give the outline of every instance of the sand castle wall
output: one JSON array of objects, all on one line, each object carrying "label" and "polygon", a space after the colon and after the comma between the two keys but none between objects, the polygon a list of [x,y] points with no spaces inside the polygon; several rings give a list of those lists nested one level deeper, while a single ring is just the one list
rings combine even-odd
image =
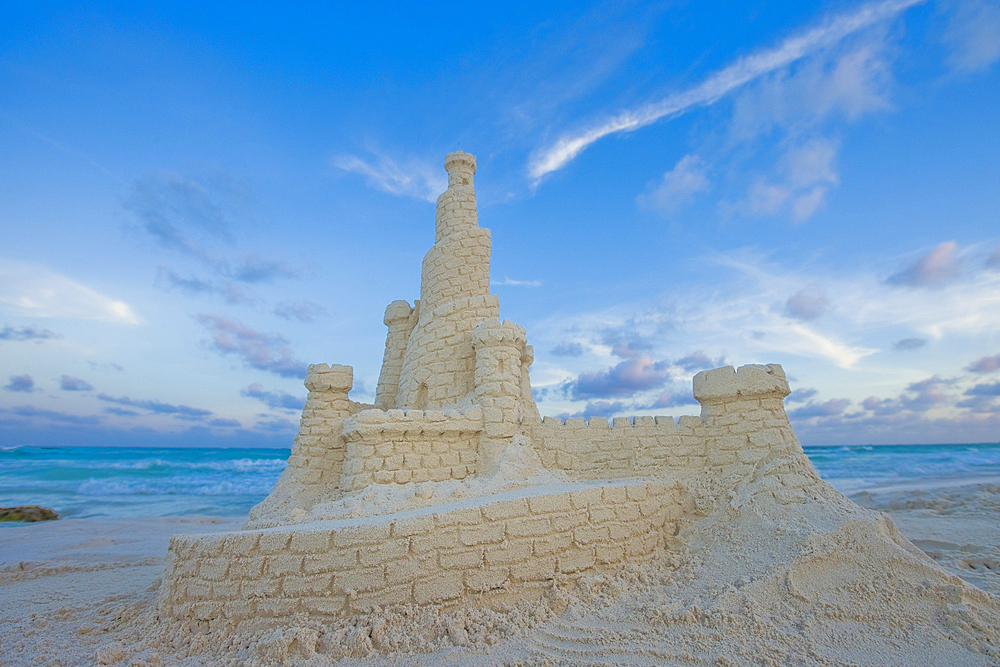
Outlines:
[{"label": "sand castle wall", "polygon": [[161,616],[188,618],[222,624],[252,620],[261,623],[298,614],[320,616],[342,615],[393,604],[482,603],[542,593],[556,580],[571,581],[585,575],[616,568],[625,562],[642,562],[663,549],[668,538],[676,533],[683,497],[680,487],[662,482],[633,480],[614,483],[581,483],[520,490],[478,500],[384,516],[212,535],[177,535],[172,539],[160,609]]},{"label": "sand castle wall", "polygon": [[345,491],[361,489],[371,484],[404,483],[463,479],[476,472],[483,410],[477,407],[462,413],[457,411],[381,410],[365,410],[344,422],[342,436],[346,444],[345,458],[340,486]]},{"label": "sand castle wall", "polygon": [[663,476],[682,478],[706,474],[717,478],[745,475],[762,462],[780,455],[802,451],[790,426],[782,401],[790,391],[780,365],[746,365],[737,370],[727,367],[699,373],[694,377],[694,396],[702,405],[702,417],[683,416],[676,422],[669,416],[616,418],[609,424],[607,419],[598,417],[561,419],[551,417],[526,425],[534,448],[547,467],[566,471],[582,479]]}]

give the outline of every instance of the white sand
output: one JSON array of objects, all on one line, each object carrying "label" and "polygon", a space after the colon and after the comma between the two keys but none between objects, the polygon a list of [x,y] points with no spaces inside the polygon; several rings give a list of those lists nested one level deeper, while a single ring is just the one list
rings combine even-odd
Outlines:
[{"label": "white sand", "polygon": [[[807,665],[1000,665],[1000,485],[976,485],[926,491],[902,490],[861,495],[855,500],[886,513],[931,559],[912,548],[879,513],[864,510],[819,487],[813,502],[770,507],[749,485],[728,498],[702,502],[700,518],[683,529],[684,552],[610,578],[592,578],[579,587],[555,587],[548,600],[499,613],[488,611],[390,610],[327,627],[294,626],[244,645],[215,646],[202,634],[173,646],[170,627],[155,622],[156,589],[170,534],[238,529],[242,521],[210,518],[134,521],[70,520],[0,528],[0,665],[95,665],[332,664],[461,665],[474,664]],[[965,586],[947,571],[993,595]],[[827,508],[818,518],[815,501]]]}]

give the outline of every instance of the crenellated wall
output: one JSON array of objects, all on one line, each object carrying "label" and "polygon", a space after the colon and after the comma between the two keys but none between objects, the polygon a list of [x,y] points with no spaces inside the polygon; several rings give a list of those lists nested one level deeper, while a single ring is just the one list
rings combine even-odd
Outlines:
[{"label": "crenellated wall", "polygon": [[582,478],[612,478],[669,475],[678,478],[707,474],[716,478],[746,475],[756,466],[773,458],[802,451],[790,425],[782,401],[790,391],[780,365],[748,365],[740,368],[726,367],[699,373],[694,377],[694,396],[702,405],[701,417],[681,416],[677,423],[670,417],[615,418],[611,425],[605,418],[569,418],[564,421],[549,416],[540,422],[529,422],[526,426],[535,449],[546,466],[570,472]]},{"label": "crenellated wall", "polygon": [[705,466],[708,429],[699,417],[683,416],[678,424],[670,417],[639,416],[632,418],[615,418],[611,424],[605,418],[591,417],[588,421],[581,418],[569,418],[564,421],[550,416],[527,426],[533,446],[546,467],[561,470],[584,479],[661,476],[666,474],[680,477],[692,472],[700,472]]}]

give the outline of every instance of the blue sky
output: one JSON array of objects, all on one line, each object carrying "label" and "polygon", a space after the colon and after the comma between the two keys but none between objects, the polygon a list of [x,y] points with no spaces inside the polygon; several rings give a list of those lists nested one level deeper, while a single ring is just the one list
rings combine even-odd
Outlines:
[{"label": "blue sky", "polygon": [[418,299],[420,259],[433,242],[434,200],[446,185],[443,155],[458,148],[477,155],[480,223],[493,233],[492,281],[504,316],[525,326],[536,353],[531,377],[543,415],[698,414],[689,387],[696,371],[725,364],[782,363],[795,391],[785,403],[803,444],[996,442],[1000,432],[1000,5],[982,0],[864,2],[431,4],[408,9],[376,3],[291,8],[249,3],[4,3],[0,12],[0,444],[218,445],[290,446],[305,393],[301,380],[309,362],[353,365],[356,400],[372,400],[384,344],[383,310],[392,299]]}]

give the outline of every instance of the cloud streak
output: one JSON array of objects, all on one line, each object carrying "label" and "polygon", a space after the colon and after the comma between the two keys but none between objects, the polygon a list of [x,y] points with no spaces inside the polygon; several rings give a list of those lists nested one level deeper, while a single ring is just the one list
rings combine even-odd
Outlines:
[{"label": "cloud streak", "polygon": [[9,391],[29,393],[35,391],[34,380],[30,375],[24,374],[25,375],[13,376],[10,377],[10,382],[3,388]]},{"label": "cloud streak", "polygon": [[439,195],[447,189],[447,179],[441,175],[441,168],[434,164],[411,161],[401,164],[387,155],[373,152],[374,161],[367,162],[356,156],[347,154],[335,156],[331,160],[332,165],[344,171],[363,175],[372,187],[394,195],[411,197],[434,203]]},{"label": "cloud streak", "polygon": [[0,340],[18,341],[41,340],[56,339],[63,337],[47,329],[38,329],[34,327],[24,327],[17,329],[8,326],[0,330]]},{"label": "cloud streak", "polygon": [[212,347],[223,355],[234,354],[242,359],[246,365],[256,369],[271,372],[283,377],[305,377],[307,364],[294,358],[292,349],[281,335],[259,332],[238,321],[225,317],[207,314],[197,315],[197,320],[213,334]]},{"label": "cloud streak", "polygon": [[264,390],[262,386],[258,383],[253,383],[239,393],[243,396],[254,398],[273,408],[301,411],[305,404],[305,399],[294,396],[280,390],[273,392]]},{"label": "cloud streak", "polygon": [[538,152],[530,162],[528,172],[536,182],[546,175],[562,168],[593,143],[611,134],[630,132],[653,123],[663,118],[678,116],[692,109],[713,104],[730,92],[758,78],[787,66],[854,33],[894,16],[924,0],[889,0],[884,2],[868,4],[853,13],[832,17],[819,26],[786,40],[776,48],[743,58],[717,72],[695,87],[670,95],[663,100],[624,112],[573,134],[563,136],[550,146]]},{"label": "cloud streak", "polygon": [[127,396],[117,397],[102,393],[96,397],[100,400],[125,406],[143,409],[158,414],[169,414],[181,419],[200,420],[213,414],[212,411],[183,405],[175,405],[152,400],[140,400],[132,399]]},{"label": "cloud streak", "polygon": [[958,262],[956,257],[957,245],[953,240],[941,244],[921,257],[909,267],[889,277],[886,282],[892,285],[912,287],[939,287],[953,280],[958,275]]},{"label": "cloud streak", "polygon": [[60,388],[65,391],[90,391],[94,389],[92,385],[84,380],[66,375],[62,375],[60,381]]},{"label": "cloud streak", "polygon": [[[114,299],[38,264],[0,259],[0,304],[6,304],[22,314],[33,317],[93,320],[127,324],[139,324],[141,320],[128,304],[123,301]],[[20,340],[43,337],[58,337],[45,329],[38,336],[36,329],[30,329],[36,335],[24,334],[28,329],[21,329],[21,339],[15,330],[11,330],[11,339]]]}]

